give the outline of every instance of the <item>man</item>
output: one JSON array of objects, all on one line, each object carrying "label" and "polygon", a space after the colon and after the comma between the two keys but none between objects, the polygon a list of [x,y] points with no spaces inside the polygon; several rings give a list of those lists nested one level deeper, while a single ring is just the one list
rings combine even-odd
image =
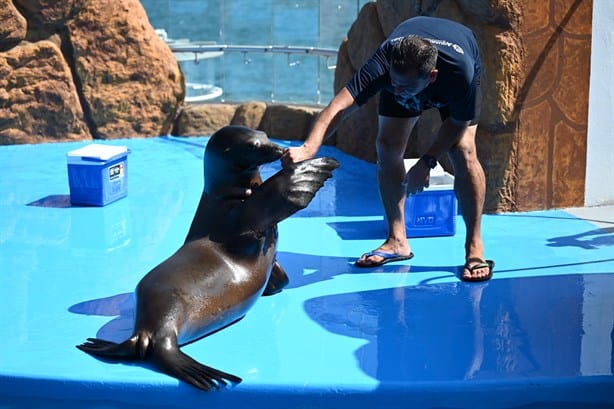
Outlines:
[{"label": "man", "polygon": [[[388,223],[388,238],[378,249],[364,254],[355,262],[358,267],[375,267],[391,261],[405,260],[413,257],[406,235],[404,216],[404,203],[407,195],[417,193],[428,187],[430,170],[437,164],[437,158],[447,152],[454,167],[456,193],[467,229],[465,244],[466,259],[461,278],[467,281],[481,281],[490,279],[494,265],[492,261],[484,259],[484,247],[481,235],[481,219],[485,194],[485,176],[477,157],[475,140],[480,110],[480,86],[481,62],[475,35],[465,26],[448,20],[428,17],[414,17],[400,24],[367,62],[321,113],[303,145],[287,149],[281,161],[285,164],[301,161],[315,156],[326,136],[333,133],[342,119],[380,91],[378,136],[376,140],[378,184]],[[422,111],[431,108],[438,108],[443,122],[430,148],[412,168],[405,172],[403,156],[410,134]]]}]

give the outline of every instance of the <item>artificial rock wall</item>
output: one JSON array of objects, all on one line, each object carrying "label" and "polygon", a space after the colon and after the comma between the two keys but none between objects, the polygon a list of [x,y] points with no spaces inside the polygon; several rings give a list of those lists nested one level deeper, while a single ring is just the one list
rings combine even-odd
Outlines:
[{"label": "artificial rock wall", "polygon": [[183,75],[171,51],[150,25],[145,11],[138,0],[0,0],[0,144],[131,137],[164,135],[170,132],[186,95]]},{"label": "artificial rock wall", "polygon": [[[478,129],[478,153],[487,175],[486,210],[492,212],[551,208],[583,205],[588,109],[588,97],[592,4],[591,0],[406,0],[379,0],[364,6],[340,47],[335,80],[335,91],[341,89],[353,74],[368,58],[398,23],[412,16],[427,15],[452,19],[471,27],[478,37],[484,68],[482,113]],[[377,130],[377,100],[374,98],[343,124],[337,134],[336,145],[348,153],[375,162],[375,138]],[[419,156],[427,147],[440,122],[437,112],[433,110],[423,115],[411,137],[406,156]]]}]

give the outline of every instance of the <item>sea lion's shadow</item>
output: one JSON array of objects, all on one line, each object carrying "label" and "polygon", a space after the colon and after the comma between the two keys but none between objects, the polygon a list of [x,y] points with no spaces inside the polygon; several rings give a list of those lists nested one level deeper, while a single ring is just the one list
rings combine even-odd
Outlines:
[{"label": "sea lion's shadow", "polygon": [[132,335],[136,306],[136,300],[134,292],[124,293],[111,296],[82,302],[69,307],[68,311],[76,314],[100,316],[115,317],[110,321],[102,326],[96,333],[97,338],[115,342],[121,342],[128,338]]},{"label": "sea lion's shadow", "polygon": [[[415,273],[441,271],[442,275],[423,280],[420,284],[425,284],[429,281],[458,274],[458,266],[424,266],[412,265],[411,261],[400,263],[388,264],[374,268],[362,268],[354,266],[355,258],[296,253],[295,252],[277,252],[277,259],[289,276],[289,283],[285,289],[288,290],[330,280],[339,275],[346,274],[401,273]],[[102,339],[115,342],[121,342],[132,335],[136,308],[136,297],[134,292],[128,292],[97,299],[84,301],[73,305],[68,308],[69,312],[82,315],[114,317],[97,331],[96,337]]]},{"label": "sea lion's shadow", "polygon": [[[382,273],[387,274],[433,272],[434,270],[441,271],[441,275],[435,276],[429,275],[428,279],[422,280],[419,284],[426,284],[433,280],[458,274],[458,266],[422,266],[412,265],[410,261],[400,263],[388,264],[374,268],[362,268],[354,266],[355,258],[286,252],[277,252],[277,259],[289,276],[289,285],[283,290],[290,290],[324,281],[332,280],[336,276],[344,274],[365,274]],[[113,317],[110,321],[100,327],[96,334],[96,338],[119,343],[127,339],[132,335],[136,310],[136,296],[134,292],[127,292],[101,298],[84,301],[70,306],[67,311],[76,314],[94,316]],[[143,366],[158,372],[155,367],[144,362],[137,362],[121,361],[125,364]],[[94,357],[104,362],[117,363],[117,361]]]},{"label": "sea lion's shadow", "polygon": [[[426,284],[430,281],[452,276],[460,277],[461,269],[456,265],[452,266],[434,265],[416,265],[413,260],[389,264],[371,268],[358,267],[354,265],[361,253],[357,253],[354,257],[327,256],[321,255],[278,251],[277,259],[289,276],[290,281],[286,289],[296,288],[322,281],[330,280],[339,275],[346,274],[403,273],[426,273],[441,272],[442,274],[434,276],[420,282],[420,284]],[[387,232],[383,217],[376,220],[340,221],[327,223],[328,227],[332,228],[342,240],[364,241],[377,240],[385,240]],[[370,249],[366,248],[365,252]]]},{"label": "sea lion's shadow", "polygon": [[[67,309],[74,314],[89,315],[93,315],[105,317],[115,317],[110,321],[103,325],[96,333],[96,338],[102,339],[119,343],[131,337],[134,326],[134,317],[136,310],[136,299],[135,295],[132,291],[131,293],[124,293],[82,302],[73,305]],[[158,373],[164,373],[147,360],[141,361],[116,360],[90,354],[91,357],[105,363],[110,364],[134,366],[145,368]],[[178,387],[191,390],[190,386],[178,381]]]},{"label": "sea lion's shadow", "polygon": [[[69,312],[76,314],[92,316],[98,316],[115,317],[101,327],[96,333],[96,338],[113,342],[120,343],[132,336],[134,328],[134,321],[136,310],[136,296],[134,292],[129,292],[102,298],[85,301],[73,305],[68,308]],[[118,364],[142,367],[160,373],[165,373],[157,367],[146,360],[118,360],[90,354],[90,356],[102,362],[113,364]],[[180,347],[196,342],[228,327],[241,320],[240,319],[229,324],[225,327],[219,329],[201,338],[193,340],[185,344],[181,344]],[[193,388],[179,381],[179,387],[185,387],[187,391]],[[232,387],[232,382],[225,387]]]},{"label": "sea lion's shadow", "polygon": [[[82,302],[69,307],[69,311],[76,314],[86,315],[116,317],[101,327],[96,334],[96,338],[120,343],[132,336],[136,304],[135,292],[130,292]],[[91,357],[107,364],[117,364],[141,367],[159,373],[164,373],[147,360],[130,361],[128,360],[116,360],[90,354]],[[178,387],[183,388],[187,391],[193,387],[178,381]]]},{"label": "sea lion's shadow", "polygon": [[288,275],[289,283],[284,290],[302,287],[324,281],[331,280],[336,276],[347,274],[371,274],[378,273],[391,274],[414,273],[431,273],[437,271],[442,273],[435,276],[430,274],[428,279],[422,280],[419,284],[427,284],[431,281],[453,276],[459,277],[460,271],[459,266],[414,265],[411,260],[398,263],[387,264],[372,268],[358,267],[354,265],[357,257],[348,258],[346,257],[326,256],[288,252],[278,252],[277,259]]}]

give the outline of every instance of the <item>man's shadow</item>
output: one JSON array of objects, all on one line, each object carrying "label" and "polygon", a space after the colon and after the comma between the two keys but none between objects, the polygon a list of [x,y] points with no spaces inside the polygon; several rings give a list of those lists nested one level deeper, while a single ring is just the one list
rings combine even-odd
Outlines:
[{"label": "man's shadow", "polygon": [[[346,337],[363,339],[368,342],[353,352],[359,367],[364,373],[381,382],[380,387],[401,382],[510,379],[532,376],[576,376],[580,368],[581,343],[584,333],[583,322],[588,314],[600,315],[598,310],[587,311],[584,296],[586,284],[583,275],[573,275],[504,279],[478,284],[469,284],[460,282],[398,287],[330,295],[309,299],[304,302],[304,308],[309,317],[329,332]],[[595,274],[592,279],[599,286],[611,286],[612,274]],[[610,358],[612,351],[603,351],[602,358]]]},{"label": "man's shadow", "polygon": [[551,247],[566,247],[570,246],[577,247],[588,250],[596,249],[608,246],[614,246],[614,227],[609,227],[607,228],[595,229],[573,235],[550,238],[547,245]]}]

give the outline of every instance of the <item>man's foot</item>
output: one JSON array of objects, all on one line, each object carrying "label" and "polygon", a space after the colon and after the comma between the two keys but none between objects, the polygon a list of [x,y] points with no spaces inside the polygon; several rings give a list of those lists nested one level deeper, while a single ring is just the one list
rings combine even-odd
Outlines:
[{"label": "man's foot", "polygon": [[463,268],[463,272],[461,278],[463,281],[474,282],[484,281],[488,280],[492,277],[494,266],[494,261],[490,260],[483,260],[482,258],[474,257],[470,257]]},{"label": "man's foot", "polygon": [[[394,253],[388,253],[380,251],[374,250],[365,254],[354,264],[358,267],[374,267],[382,265],[391,262],[406,260],[413,258],[413,252],[408,255],[401,255]],[[377,258],[379,260],[372,260]]]},{"label": "man's foot", "polygon": [[360,267],[374,267],[382,265],[389,262],[412,259],[413,255],[409,248],[403,248],[395,249],[386,243],[379,248],[364,254],[355,262],[355,266]]}]

